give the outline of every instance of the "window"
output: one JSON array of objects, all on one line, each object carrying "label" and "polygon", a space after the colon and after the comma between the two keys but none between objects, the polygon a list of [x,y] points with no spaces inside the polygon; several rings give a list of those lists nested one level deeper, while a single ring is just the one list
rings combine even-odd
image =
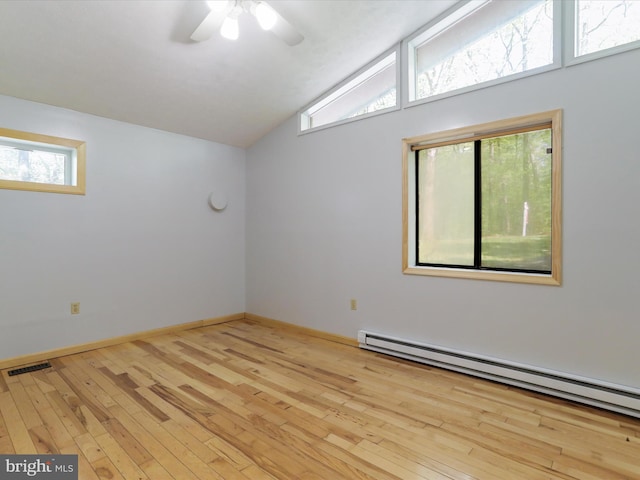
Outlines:
[{"label": "window", "polygon": [[315,128],[344,121],[365,115],[391,109],[397,106],[397,100],[396,89],[398,73],[396,60],[397,52],[393,51],[371,65],[323,97],[301,113],[300,118],[300,132]]},{"label": "window", "polygon": [[640,40],[640,0],[576,0],[572,5],[574,12],[573,18],[574,24],[574,57],[588,56],[604,50],[615,49],[612,53],[619,51],[637,47]]},{"label": "window", "polygon": [[[415,34],[403,40],[402,47],[389,52],[341,83],[315,102],[299,111],[299,134],[402,108],[439,99],[445,96],[458,94],[640,47],[640,0],[465,0],[459,2]],[[400,68],[405,88],[399,87]],[[402,100],[397,98],[402,90]]]},{"label": "window", "polygon": [[420,100],[534,70],[554,64],[554,3],[550,0],[526,0],[514,2],[496,2],[473,0],[463,5],[408,41],[409,75],[409,101]]},{"label": "window", "polygon": [[560,132],[561,110],[550,112],[407,139],[403,143],[404,180],[403,189],[403,269],[405,273],[473,278],[529,283],[560,284],[560,179],[561,145]]},{"label": "window", "polygon": [[5,129],[0,129],[0,188],[9,189],[37,191],[54,193],[85,194],[85,143],[80,141]]}]

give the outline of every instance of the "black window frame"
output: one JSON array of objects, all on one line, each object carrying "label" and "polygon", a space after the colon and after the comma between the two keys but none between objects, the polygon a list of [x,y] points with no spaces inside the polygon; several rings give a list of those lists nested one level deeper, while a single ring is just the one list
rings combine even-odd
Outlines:
[{"label": "black window frame", "polygon": [[[539,274],[550,275],[552,270],[541,270],[518,268],[494,267],[487,267],[482,265],[482,199],[483,195],[482,188],[482,141],[509,135],[509,132],[497,134],[493,136],[485,136],[473,140],[474,146],[474,190],[473,194],[474,204],[474,256],[473,265],[465,265],[438,263],[420,262],[420,220],[420,197],[419,193],[420,173],[420,150],[415,150],[415,189],[416,193],[415,198],[415,251],[416,265],[425,267],[456,268],[464,269]],[[527,133],[539,130],[549,130],[553,142],[553,131],[550,124],[543,128],[533,127],[520,133]],[[469,140],[462,140],[451,144],[469,143]],[[546,152],[552,154],[552,147]]]}]

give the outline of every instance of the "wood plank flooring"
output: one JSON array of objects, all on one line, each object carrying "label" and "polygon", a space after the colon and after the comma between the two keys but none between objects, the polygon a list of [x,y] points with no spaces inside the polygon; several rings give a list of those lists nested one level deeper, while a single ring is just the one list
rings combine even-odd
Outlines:
[{"label": "wood plank flooring", "polygon": [[392,480],[548,479],[608,480],[640,478],[640,420],[588,407],[302,335],[290,329],[276,328],[248,321],[239,321],[141,340],[51,360],[53,368],[12,377],[0,375],[0,453],[79,454],[79,479],[137,480],[190,479],[313,480],[366,479]]}]

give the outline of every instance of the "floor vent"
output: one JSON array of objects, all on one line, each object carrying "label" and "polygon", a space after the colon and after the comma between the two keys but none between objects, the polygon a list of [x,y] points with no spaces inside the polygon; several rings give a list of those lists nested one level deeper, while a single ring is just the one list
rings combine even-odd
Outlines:
[{"label": "floor vent", "polygon": [[13,376],[36,371],[52,367],[49,362],[45,362],[39,364],[23,367],[8,371],[8,376]]},{"label": "floor vent", "polygon": [[475,376],[559,397],[640,418],[640,389],[526,365],[474,354],[406,340],[361,330],[358,334],[358,340],[361,348]]}]

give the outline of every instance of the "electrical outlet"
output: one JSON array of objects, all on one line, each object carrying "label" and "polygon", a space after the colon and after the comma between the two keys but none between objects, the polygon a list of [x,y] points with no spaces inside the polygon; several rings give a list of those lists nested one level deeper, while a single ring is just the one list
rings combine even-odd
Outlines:
[{"label": "electrical outlet", "polygon": [[351,310],[357,310],[357,300],[355,299],[351,299],[350,302],[350,306]]},{"label": "electrical outlet", "polygon": [[71,314],[79,314],[80,312],[80,302],[75,302],[71,303]]}]

